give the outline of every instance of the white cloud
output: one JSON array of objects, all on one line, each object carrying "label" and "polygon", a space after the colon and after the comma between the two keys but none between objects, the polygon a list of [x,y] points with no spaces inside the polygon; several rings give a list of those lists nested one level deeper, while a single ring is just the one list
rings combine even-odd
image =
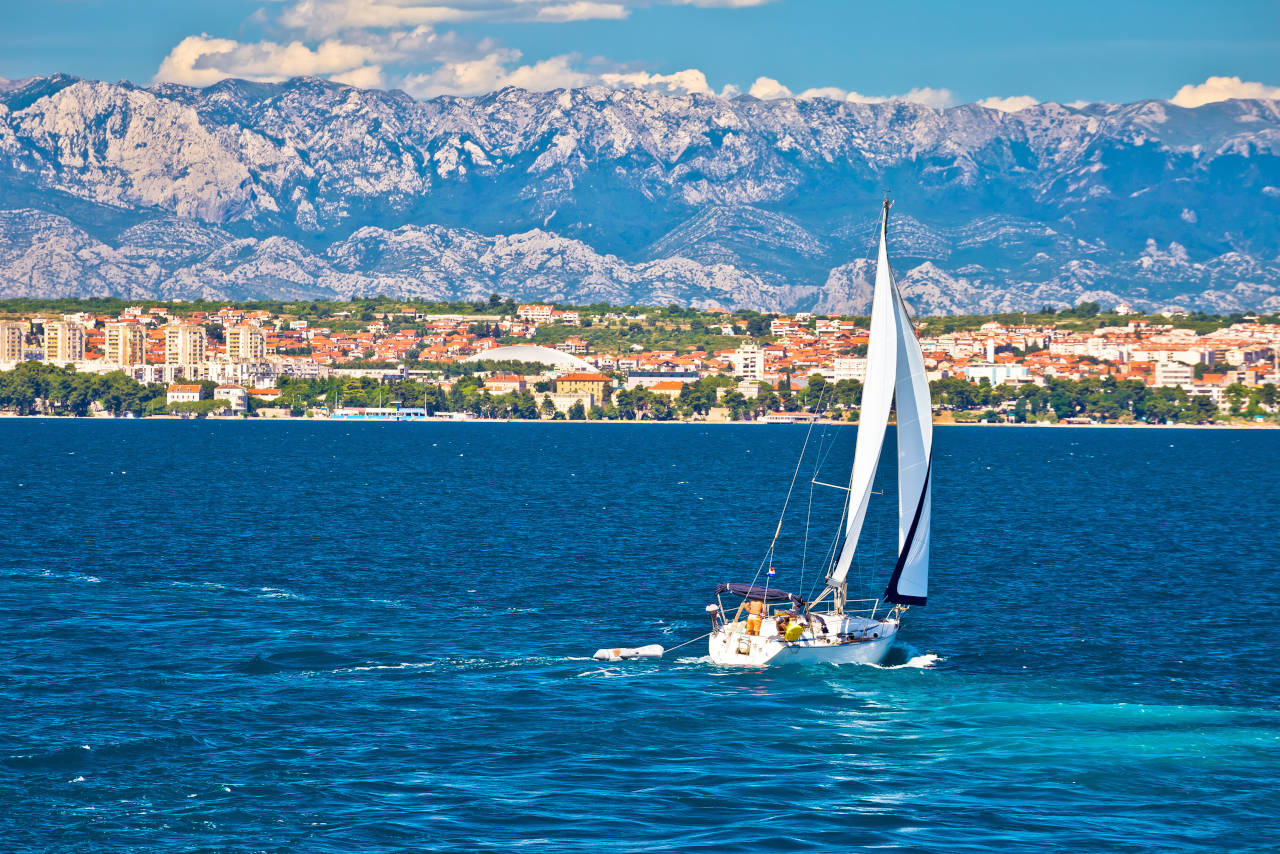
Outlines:
[{"label": "white cloud", "polygon": [[1256,99],[1280,99],[1280,87],[1266,85],[1259,82],[1242,81],[1239,77],[1210,76],[1203,84],[1182,86],[1170,100],[1174,105],[1191,108],[1214,102],[1237,98]]},{"label": "white cloud", "polygon": [[329,79],[335,82],[359,88],[377,88],[385,85],[385,79],[380,65],[367,65],[349,71],[330,75]]},{"label": "white cloud", "polygon": [[281,26],[316,38],[354,30],[418,27],[463,20],[476,16],[479,12],[423,0],[296,0],[285,7],[278,20]]},{"label": "white cloud", "polygon": [[224,71],[216,67],[196,69],[196,64],[205,60],[208,56],[228,53],[240,46],[235,40],[210,38],[206,35],[188,36],[172,49],[162,61],[153,79],[157,82],[171,82],[197,86],[206,86],[217,82],[227,76]]},{"label": "white cloud", "polygon": [[500,87],[507,70],[499,54],[491,54],[479,59],[461,62],[448,63],[429,73],[408,75],[402,83],[402,88],[417,97],[427,98],[445,94],[467,95],[490,91]]},{"label": "white cloud", "polygon": [[758,78],[749,89],[748,94],[754,97],[764,100],[772,100],[792,97],[791,90],[774,79],[762,76]]},{"label": "white cloud", "polygon": [[[919,104],[940,110],[955,104],[955,99],[952,92],[947,88],[918,87],[910,90],[904,94],[892,96],[887,100],[898,100]],[[857,93],[851,93],[847,100],[866,99],[862,96],[854,97]]]},{"label": "white cloud", "polygon": [[573,57],[565,55],[550,58],[533,64],[521,66],[511,70],[501,82],[501,86],[513,86],[533,91],[543,91],[560,88],[580,87],[596,82],[596,78],[592,75],[573,69],[570,64]]},{"label": "white cloud", "polygon": [[535,16],[538,21],[563,22],[599,19],[622,19],[627,17],[629,13],[625,6],[618,3],[587,2],[587,0],[576,2],[540,7]]},{"label": "white cloud", "polygon": [[643,72],[605,73],[600,75],[600,83],[615,88],[641,88],[671,94],[714,94],[708,83],[704,73],[696,69],[687,69],[667,75]]},{"label": "white cloud", "polygon": [[408,75],[401,86],[415,97],[427,98],[442,95],[470,95],[486,93],[509,86],[513,86],[534,91],[583,86],[597,81],[594,76],[571,68],[572,57],[567,55],[555,57],[532,64],[509,69],[506,63],[510,53],[501,52],[491,54],[475,60],[447,63],[429,73]]},{"label": "white cloud", "polygon": [[798,97],[802,99],[827,98],[855,103],[883,103],[891,101],[903,101],[920,104],[937,109],[942,109],[953,105],[955,101],[952,93],[949,89],[927,87],[913,88],[904,94],[888,96],[873,96],[845,90],[835,87],[818,87],[802,91]]},{"label": "white cloud", "polygon": [[1008,113],[1015,113],[1039,104],[1038,100],[1028,95],[1005,97],[990,97],[976,101],[980,105],[995,110]]},{"label": "white cloud", "polygon": [[377,52],[367,47],[334,40],[326,40],[313,49],[298,41],[282,44],[269,41],[246,43],[200,35],[186,37],[164,58],[155,76],[156,80],[204,87],[229,76],[274,83],[295,76],[337,76],[358,79],[377,85],[382,85],[381,71],[376,65]]},{"label": "white cloud", "polygon": [[[476,95],[510,86],[536,91],[596,85],[622,89],[639,88],[670,95],[717,94],[701,70],[690,68],[666,74],[637,71],[601,72],[575,68],[576,55],[562,55],[520,66],[520,51],[500,47],[490,41],[468,44],[451,33],[438,33],[426,26],[386,33],[352,32],[348,37],[326,39],[313,48],[297,40],[285,44],[269,41],[247,43],[203,35],[186,37],[164,58],[154,80],[205,87],[228,77],[275,83],[296,76],[318,76],[361,88],[400,87],[416,97],[427,98],[442,95]],[[900,99],[942,109],[953,102],[949,90],[922,88],[895,97],[867,96],[832,87],[805,90],[800,98],[829,97],[852,102],[877,103]],[[773,78],[761,76],[750,86],[749,95],[765,100],[795,97],[789,88]],[[719,96],[731,99],[741,92],[735,85],[725,85]],[[429,70],[417,72],[405,68],[408,64],[427,65]]]},{"label": "white cloud", "polygon": [[[642,0],[289,0],[276,20],[285,28],[315,38],[361,30],[430,26],[468,20],[487,20],[561,22],[606,19],[625,19],[629,14],[628,3],[633,5]],[[271,17],[263,14],[264,21]]]},{"label": "white cloud", "polygon": [[804,99],[828,98],[835,100],[845,100],[848,93],[844,90],[834,87],[819,87],[807,89],[801,92],[797,97]]},{"label": "white cloud", "polygon": [[[153,79],[204,87],[231,76],[272,83],[296,76],[318,76],[361,88],[398,87],[420,97],[479,94],[511,85],[537,91],[597,84],[617,88],[640,88],[666,94],[715,94],[702,70],[688,68],[667,74],[625,69],[600,58],[583,64],[578,56],[567,54],[520,65],[521,53],[488,38],[467,35],[447,24],[469,20],[558,22],[626,19],[632,8],[665,4],[733,9],[764,5],[774,0],[271,0],[251,16],[244,26],[284,35],[256,41],[221,38],[205,34],[188,36],[170,50]],[[831,97],[854,102],[911,101],[941,108],[953,103],[950,91],[921,87],[894,97],[866,96],[832,87],[806,90],[800,97]],[[749,88],[750,95],[763,99],[794,98],[791,89],[773,78],[759,76]],[[721,97],[735,97],[741,90],[731,83],[720,90]]]}]

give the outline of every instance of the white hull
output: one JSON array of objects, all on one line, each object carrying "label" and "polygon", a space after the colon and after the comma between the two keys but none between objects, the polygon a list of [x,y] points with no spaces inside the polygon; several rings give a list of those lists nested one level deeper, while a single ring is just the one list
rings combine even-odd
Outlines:
[{"label": "white hull", "polygon": [[709,655],[716,665],[757,667],[790,664],[877,664],[883,661],[892,645],[900,624],[893,620],[881,621],[876,629],[863,632],[856,640],[835,640],[824,634],[814,638],[807,633],[800,640],[792,642],[785,641],[773,631],[772,620],[766,620],[759,635],[746,634],[745,622],[730,623],[713,631],[709,638]]}]

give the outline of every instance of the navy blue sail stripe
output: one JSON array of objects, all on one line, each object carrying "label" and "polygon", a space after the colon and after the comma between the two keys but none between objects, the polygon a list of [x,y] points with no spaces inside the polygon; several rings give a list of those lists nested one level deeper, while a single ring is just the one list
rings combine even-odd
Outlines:
[{"label": "navy blue sail stripe", "polygon": [[884,595],[886,601],[894,604],[911,605],[925,605],[927,597],[900,594],[897,588],[909,554],[914,543],[926,498],[929,492],[931,473],[931,454],[912,522]]}]

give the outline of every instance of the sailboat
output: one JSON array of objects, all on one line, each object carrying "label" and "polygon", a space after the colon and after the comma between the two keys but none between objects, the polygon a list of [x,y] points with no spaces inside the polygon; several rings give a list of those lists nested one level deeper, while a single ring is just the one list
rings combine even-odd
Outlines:
[{"label": "sailboat", "polygon": [[[881,220],[866,369],[854,455],[842,520],[840,548],[832,557],[821,592],[810,601],[764,583],[729,583],[716,586],[717,603],[707,606],[713,622],[708,651],[715,664],[757,666],[787,663],[879,663],[885,658],[897,635],[908,607],[926,603],[930,546],[932,414],[922,351],[890,268],[886,244],[890,203],[886,198]],[[898,554],[883,595],[878,599],[848,600],[846,583],[867,514],[892,406],[897,405]],[[725,597],[739,602],[732,616],[724,608]]]}]

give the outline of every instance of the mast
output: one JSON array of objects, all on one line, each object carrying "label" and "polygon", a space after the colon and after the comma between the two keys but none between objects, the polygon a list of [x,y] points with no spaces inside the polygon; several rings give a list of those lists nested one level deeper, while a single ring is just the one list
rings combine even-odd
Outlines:
[{"label": "mast", "polygon": [[887,255],[887,220],[891,202],[886,198],[883,209],[876,274],[873,296],[865,382],[862,395],[853,466],[851,474],[843,546],[827,580],[827,587],[834,592],[837,612],[842,612],[845,598],[845,584],[864,521],[881,452],[898,371],[898,327],[895,291]]}]

